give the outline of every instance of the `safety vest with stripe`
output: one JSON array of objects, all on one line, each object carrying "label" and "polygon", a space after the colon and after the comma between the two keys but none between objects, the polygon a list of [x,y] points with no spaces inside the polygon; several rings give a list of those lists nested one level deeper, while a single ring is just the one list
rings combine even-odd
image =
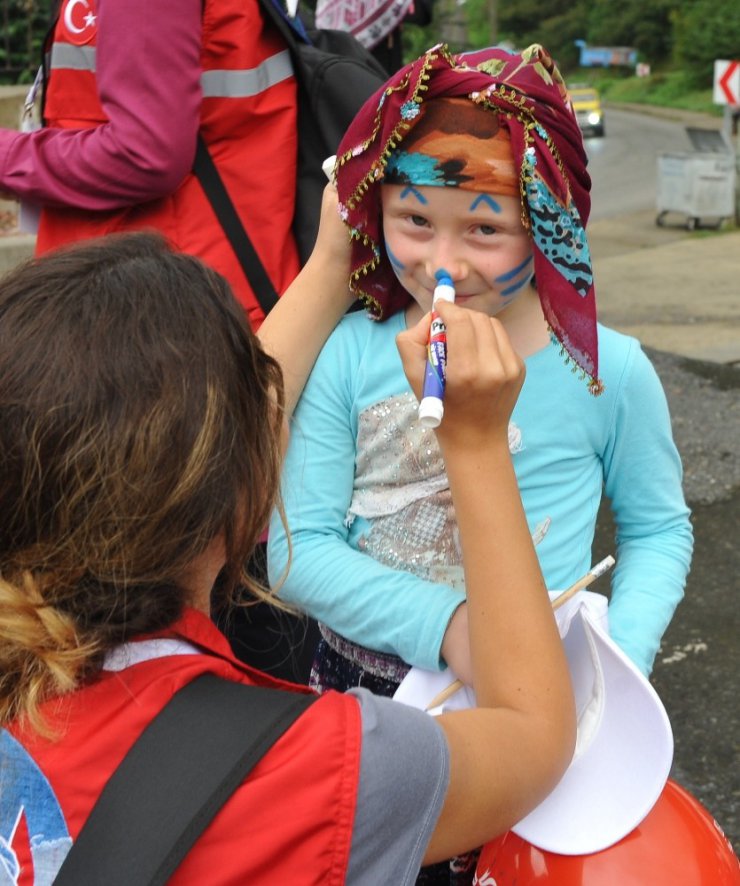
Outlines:
[{"label": "safety vest with stripe", "polygon": [[[201,132],[245,228],[277,292],[281,294],[299,270],[299,260],[291,230],[295,201],[296,159],[296,87],[289,54],[279,35],[262,20],[258,3],[241,0],[205,0],[203,19]],[[197,179],[189,173],[172,195],[160,199],[107,212],[45,207],[36,244],[39,253],[69,242],[118,231],[155,228],[163,233],[177,249],[198,256],[228,279],[256,329],[263,318],[262,311]],[[97,28],[95,0],[64,0],[54,31],[49,61],[50,72],[45,105],[45,124],[50,127],[89,128],[108,122],[98,96],[95,73]]]},{"label": "safety vest with stripe", "polygon": [[[4,814],[0,861],[0,881],[24,886],[51,884],[72,841],[76,839],[98,796],[128,749],[177,690],[206,672],[235,682],[266,686],[287,686],[236,661],[223,637],[204,614],[186,609],[181,619],[168,630],[136,640],[108,654],[101,674],[78,690],[46,703],[41,712],[54,732],[53,741],[15,723],[0,732],[0,749],[5,753],[0,814]],[[171,879],[167,886],[199,886],[203,884],[315,884],[341,886],[346,883],[360,775],[362,720],[357,700],[331,691],[323,695],[288,730],[218,812]],[[20,872],[16,878],[1,875],[7,870]]]}]

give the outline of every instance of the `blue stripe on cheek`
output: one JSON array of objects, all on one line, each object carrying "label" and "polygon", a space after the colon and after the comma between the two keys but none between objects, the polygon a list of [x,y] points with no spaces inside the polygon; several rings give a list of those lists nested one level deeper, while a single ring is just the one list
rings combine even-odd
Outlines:
[{"label": "blue stripe on cheek", "polygon": [[473,211],[482,203],[486,204],[496,213],[501,213],[502,210],[500,205],[490,196],[486,194],[479,194],[473,201],[470,207],[469,211]]},{"label": "blue stripe on cheek", "polygon": [[520,280],[502,291],[500,296],[505,297],[511,296],[516,293],[526,286],[532,279],[531,273]]},{"label": "blue stripe on cheek", "polygon": [[395,271],[405,271],[405,265],[393,254],[388,245],[387,241],[384,242],[386,253],[392,266]]},{"label": "blue stripe on cheek", "polygon": [[531,263],[533,259],[531,254],[524,261],[514,268],[496,278],[494,282],[499,283],[507,282],[515,277]]}]

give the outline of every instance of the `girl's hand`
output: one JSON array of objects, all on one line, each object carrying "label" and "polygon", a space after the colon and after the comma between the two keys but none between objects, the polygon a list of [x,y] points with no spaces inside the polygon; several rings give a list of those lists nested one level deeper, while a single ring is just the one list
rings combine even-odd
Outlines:
[{"label": "girl's hand", "polygon": [[349,290],[350,256],[350,240],[348,231],[339,217],[336,187],[327,183],[323,195],[320,225],[314,249],[306,264],[264,321],[258,334],[265,350],[278,360],[283,370],[285,394],[285,416],[290,417],[319,351],[334,328],[354,300]]},{"label": "girl's hand", "polygon": [[[330,263],[338,275],[340,274],[348,286],[350,271],[350,246],[351,242],[349,232],[340,217],[337,190],[335,185],[330,182],[325,187],[323,193],[319,228],[315,245],[307,264],[320,263]],[[347,293],[348,303],[352,301]]]}]

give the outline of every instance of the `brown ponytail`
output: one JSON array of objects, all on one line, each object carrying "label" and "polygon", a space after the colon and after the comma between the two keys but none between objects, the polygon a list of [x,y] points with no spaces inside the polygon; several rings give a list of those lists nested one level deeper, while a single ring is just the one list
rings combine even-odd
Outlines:
[{"label": "brown ponytail", "polygon": [[282,380],[279,366],[263,352],[225,280],[192,257],[175,254],[154,234],[129,234],[94,241],[32,261],[0,281],[0,668],[0,725],[21,714],[35,722],[38,705],[49,697],[72,689],[99,667],[105,651],[134,635],[163,628],[177,619],[188,597],[179,580],[185,569],[221,533],[225,541],[224,587],[229,593],[243,577],[243,565],[267,521],[275,500],[280,466],[279,432],[282,420]]}]

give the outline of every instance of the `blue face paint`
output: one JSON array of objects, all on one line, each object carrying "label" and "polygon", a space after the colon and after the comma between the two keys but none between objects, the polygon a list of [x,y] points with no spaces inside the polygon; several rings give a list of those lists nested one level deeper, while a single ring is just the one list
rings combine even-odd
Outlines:
[{"label": "blue face paint", "polygon": [[530,254],[526,259],[513,269],[495,278],[494,283],[500,283],[507,282],[515,277],[532,262],[532,257]]},{"label": "blue face paint", "polygon": [[428,202],[427,198],[416,188],[412,186],[408,186],[401,192],[400,197],[402,200],[407,198],[410,194],[413,196],[423,205],[427,204]]},{"label": "blue face paint", "polygon": [[501,213],[502,210],[500,205],[488,194],[478,194],[470,206],[470,211],[474,211],[481,203],[485,203],[496,213]]},{"label": "blue face paint", "polygon": [[401,272],[405,270],[406,266],[393,254],[388,245],[387,241],[385,241],[385,250],[392,267],[395,272]]},{"label": "blue face paint", "polygon": [[532,275],[528,275],[520,281],[501,291],[501,297],[509,297],[515,294],[528,285],[532,278]]},{"label": "blue face paint", "polygon": [[[532,256],[530,255],[516,267],[494,279],[494,284],[507,282],[514,279],[514,283],[501,291],[501,296],[506,298],[514,295],[530,283],[532,278],[532,274],[529,268],[533,260]],[[522,272],[523,276],[519,279],[515,280]]]}]

